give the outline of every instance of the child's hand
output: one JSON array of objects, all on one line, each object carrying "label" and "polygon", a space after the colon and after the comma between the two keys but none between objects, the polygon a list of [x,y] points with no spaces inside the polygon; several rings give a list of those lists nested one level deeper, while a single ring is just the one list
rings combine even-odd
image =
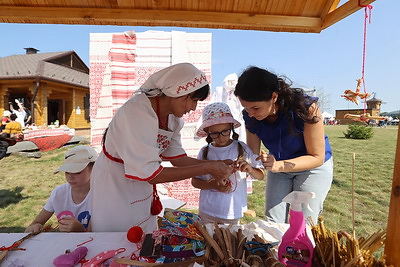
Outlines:
[{"label": "child's hand", "polygon": [[66,217],[64,218],[59,220],[59,228],[61,232],[82,232],[86,231],[84,227],[77,219],[70,217]]},{"label": "child's hand", "polygon": [[26,228],[24,232],[27,233],[35,233],[39,232],[43,229],[43,225],[39,223],[34,223],[36,224],[32,224]]},{"label": "child's hand", "polygon": [[234,166],[235,171],[238,171],[250,173],[252,169],[252,167],[248,162],[243,159],[239,159],[235,161]]},{"label": "child's hand", "polygon": [[221,181],[219,181],[216,183],[216,187],[215,189],[222,192],[229,193],[231,192],[232,184],[230,180],[229,179],[225,179]]}]

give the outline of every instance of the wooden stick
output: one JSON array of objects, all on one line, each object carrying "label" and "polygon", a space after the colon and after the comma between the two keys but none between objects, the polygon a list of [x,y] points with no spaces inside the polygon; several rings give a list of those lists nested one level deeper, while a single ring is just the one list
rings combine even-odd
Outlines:
[{"label": "wooden stick", "polygon": [[176,267],[187,266],[192,263],[197,262],[203,262],[208,259],[204,256],[203,254],[203,256],[190,259],[182,261],[177,262],[165,263],[151,263],[134,260],[129,259],[125,258],[118,258],[114,259],[114,262],[118,263],[123,264],[138,266],[155,266],[172,267]]},{"label": "wooden stick", "polygon": [[[32,233],[27,234],[27,235],[22,238],[18,240],[13,243],[12,248],[16,248],[24,241],[28,239],[33,236],[37,235],[45,230],[40,230],[40,231]],[[9,250],[4,250],[4,251],[0,253],[0,263],[1,263],[11,249]]]},{"label": "wooden stick", "polygon": [[218,256],[221,260],[224,260],[224,254],[223,252],[217,243],[208,233],[199,222],[195,222],[194,224],[195,226],[209,244],[214,249]]}]

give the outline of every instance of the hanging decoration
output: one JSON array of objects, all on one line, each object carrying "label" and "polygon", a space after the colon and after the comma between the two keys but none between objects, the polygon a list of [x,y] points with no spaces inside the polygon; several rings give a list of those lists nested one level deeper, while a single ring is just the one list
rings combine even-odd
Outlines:
[{"label": "hanging decoration", "polygon": [[[369,24],[371,21],[371,11],[373,7],[369,5],[364,6],[360,5],[360,0],[359,0],[357,5],[364,7],[365,14],[364,19],[364,28],[363,49],[362,70],[362,74],[361,78],[357,79],[357,85],[355,91],[351,90],[345,90],[343,95],[340,96],[344,97],[348,101],[352,102],[358,105],[358,98],[364,101],[364,114],[346,114],[343,118],[350,118],[356,121],[367,122],[371,119],[381,119],[382,117],[375,116],[371,116],[370,114],[366,112],[366,100],[370,95],[366,89],[364,77],[365,71],[366,44],[366,37],[367,21],[369,18]],[[361,92],[361,85],[363,85],[363,92]]]},{"label": "hanging decoration", "polygon": [[351,90],[345,90],[344,95],[340,95],[343,97],[347,100],[356,103],[358,106],[358,97],[361,99],[366,99],[371,95],[367,92],[363,93],[360,92],[361,84],[363,82],[363,78],[361,78],[357,80],[357,85],[356,90],[355,92]]}]

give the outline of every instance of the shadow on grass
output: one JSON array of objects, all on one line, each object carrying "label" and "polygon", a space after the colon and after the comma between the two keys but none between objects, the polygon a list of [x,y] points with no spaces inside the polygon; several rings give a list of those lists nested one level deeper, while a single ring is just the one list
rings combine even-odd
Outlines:
[{"label": "shadow on grass", "polygon": [[4,189],[0,190],[0,208],[4,208],[11,204],[15,204],[22,200],[26,198],[21,195],[21,191],[23,190],[23,187],[16,187],[12,190],[8,189]]},{"label": "shadow on grass", "polygon": [[0,233],[23,233],[25,230],[25,228],[21,227],[0,227]]}]

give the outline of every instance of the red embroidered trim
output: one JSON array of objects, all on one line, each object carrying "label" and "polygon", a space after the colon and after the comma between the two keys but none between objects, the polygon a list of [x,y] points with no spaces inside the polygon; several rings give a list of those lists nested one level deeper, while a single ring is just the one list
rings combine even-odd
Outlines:
[{"label": "red embroidered trim", "polygon": [[183,154],[171,157],[166,157],[162,155],[161,156],[162,159],[166,159],[167,160],[180,158],[188,155],[185,153]]},{"label": "red embroidered trim", "polygon": [[152,198],[153,193],[153,191],[149,196],[144,199],[134,201],[130,203],[132,205],[137,203],[142,202],[150,198],[151,196]]},{"label": "red embroidered trim", "polygon": [[[162,171],[163,167],[160,165],[158,169],[150,176],[144,179],[139,177],[126,174],[125,175],[126,178],[142,181],[148,181],[152,179],[156,176]],[[103,144],[103,152],[106,156],[106,157],[115,162],[117,162],[123,164],[124,164],[124,161],[122,159],[111,156],[106,150],[104,142]]]},{"label": "red embroidered trim", "polygon": [[144,179],[139,177],[126,174],[125,175],[126,178],[142,181],[148,181],[152,179],[156,176],[162,171],[163,167],[160,165],[158,169],[150,176],[148,178],[144,178]]},{"label": "red embroidered trim", "polygon": [[195,79],[193,81],[185,83],[187,84],[183,86],[179,86],[176,92],[178,94],[179,94],[181,90],[187,91],[189,87],[195,87],[197,83],[202,84],[204,82],[208,83],[207,82],[206,76],[203,74],[199,77],[201,78],[195,77]]}]

